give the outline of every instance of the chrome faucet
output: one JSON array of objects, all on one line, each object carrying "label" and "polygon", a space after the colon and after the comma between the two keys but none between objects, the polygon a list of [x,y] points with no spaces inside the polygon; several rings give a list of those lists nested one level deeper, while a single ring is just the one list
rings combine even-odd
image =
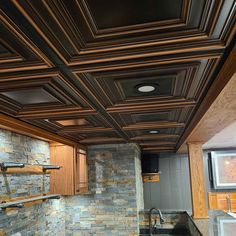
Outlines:
[{"label": "chrome faucet", "polygon": [[156,211],[156,212],[159,216],[160,220],[160,224],[159,225],[163,224],[165,223],[165,219],[164,219],[160,210],[161,209],[151,208],[149,211],[149,235],[152,236],[153,228],[157,228],[158,225],[156,220],[155,218],[155,222],[153,226],[152,223],[152,212],[155,211]]}]

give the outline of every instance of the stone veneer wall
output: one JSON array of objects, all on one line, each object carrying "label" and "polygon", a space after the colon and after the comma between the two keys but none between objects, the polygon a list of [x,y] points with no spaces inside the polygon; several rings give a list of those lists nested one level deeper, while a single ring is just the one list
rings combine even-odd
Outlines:
[{"label": "stone veneer wall", "polygon": [[[89,146],[88,151],[89,177],[89,185],[90,191],[88,194],[62,198],[59,200],[50,200],[41,204],[34,205],[27,207],[0,212],[0,235],[29,236],[33,235],[44,236],[48,236],[55,235],[59,236],[68,235],[100,235],[104,236],[108,235],[120,236],[139,235],[139,210],[143,208],[143,189],[141,175],[140,149],[134,144],[109,145]],[[48,142],[42,141],[8,131],[0,129],[0,162],[16,162],[32,164],[49,164],[50,155]],[[0,173],[0,201],[7,200],[13,198],[41,194],[49,191],[49,185],[50,181],[49,176],[22,174],[4,174]]]},{"label": "stone veneer wall", "polygon": [[[33,235],[45,236],[58,235],[65,235],[64,199],[59,200],[50,200],[43,203],[20,209],[16,209],[7,211],[0,211],[0,235],[30,236]],[[0,162],[16,162],[32,164],[49,164],[50,155],[49,148],[49,143],[35,139],[8,131],[0,129]],[[49,176],[22,174],[4,174],[0,173],[0,201],[18,197],[24,197],[30,195],[37,195],[49,191]]]},{"label": "stone veneer wall", "polygon": [[135,144],[115,144],[113,145],[108,145],[90,146],[88,149],[89,181],[90,193],[86,195],[75,196],[66,198],[66,207],[65,211],[66,219],[66,235],[99,235],[104,236],[109,235],[120,236],[139,235],[139,216],[138,211],[143,208],[143,196],[141,176],[140,151]]}]

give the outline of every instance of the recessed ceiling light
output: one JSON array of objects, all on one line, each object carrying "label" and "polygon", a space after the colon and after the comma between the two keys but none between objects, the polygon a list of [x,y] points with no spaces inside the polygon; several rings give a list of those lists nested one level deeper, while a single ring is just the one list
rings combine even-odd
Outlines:
[{"label": "recessed ceiling light", "polygon": [[156,134],[160,132],[157,130],[152,130],[148,132],[151,134]]},{"label": "recessed ceiling light", "polygon": [[155,87],[149,85],[145,85],[140,87],[139,86],[138,91],[146,93],[147,92],[151,92],[155,90]]},{"label": "recessed ceiling light", "polygon": [[138,92],[145,93],[149,93],[155,91],[158,85],[156,84],[148,84],[145,83],[137,85],[135,87]]}]

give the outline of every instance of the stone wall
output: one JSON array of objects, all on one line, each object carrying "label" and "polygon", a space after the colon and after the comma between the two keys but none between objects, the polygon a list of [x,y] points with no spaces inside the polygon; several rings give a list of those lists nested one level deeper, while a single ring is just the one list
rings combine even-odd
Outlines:
[{"label": "stone wall", "polygon": [[[139,235],[139,210],[143,209],[143,191],[141,175],[140,150],[135,144],[121,144],[117,145],[108,145],[92,146],[88,148],[89,180],[89,188],[90,190],[88,194],[62,198],[59,200],[50,200],[41,204],[34,205],[27,207],[0,212],[0,235],[29,236],[33,235],[44,236],[48,236],[55,235],[59,236],[68,235],[78,236],[89,235],[108,235],[123,236]],[[33,164],[49,164],[50,155],[49,150],[49,143],[0,129],[0,162],[8,161],[15,162]],[[0,199],[1,201],[13,198],[41,194],[49,191],[49,186],[50,180],[49,176],[22,174],[0,174]]]},{"label": "stone wall", "polygon": [[[20,236],[41,235],[65,235],[64,204],[64,199],[59,200],[50,200],[43,203],[24,208],[4,211],[0,212],[0,235],[15,235]],[[49,164],[50,155],[49,148],[49,143],[35,139],[8,131],[0,129],[0,162],[15,162],[33,164]],[[19,197],[25,197],[31,195],[37,195],[49,192],[49,175],[45,175],[13,174],[4,174],[0,173],[0,201],[7,200]]]},{"label": "stone wall", "polygon": [[[89,177],[89,183],[90,193],[86,195],[75,196],[66,198],[66,208],[65,212],[66,218],[66,235],[99,235],[103,236],[110,235],[120,236],[139,235],[139,218],[138,213],[139,209],[143,208],[142,193],[141,171],[140,162],[140,152],[135,144],[121,144],[117,145],[109,145],[89,146],[88,151]],[[136,182],[136,177],[140,180]]]}]

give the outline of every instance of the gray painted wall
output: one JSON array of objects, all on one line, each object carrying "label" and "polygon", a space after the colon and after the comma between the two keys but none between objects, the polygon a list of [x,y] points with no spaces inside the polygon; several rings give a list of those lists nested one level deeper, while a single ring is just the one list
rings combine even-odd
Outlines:
[{"label": "gray painted wall", "polygon": [[159,171],[161,172],[160,179],[160,183],[144,183],[144,203],[145,209],[149,209],[152,207],[168,210],[186,210],[191,211],[191,195],[190,184],[189,171],[188,160],[187,155],[167,154],[161,154],[159,161]]}]

